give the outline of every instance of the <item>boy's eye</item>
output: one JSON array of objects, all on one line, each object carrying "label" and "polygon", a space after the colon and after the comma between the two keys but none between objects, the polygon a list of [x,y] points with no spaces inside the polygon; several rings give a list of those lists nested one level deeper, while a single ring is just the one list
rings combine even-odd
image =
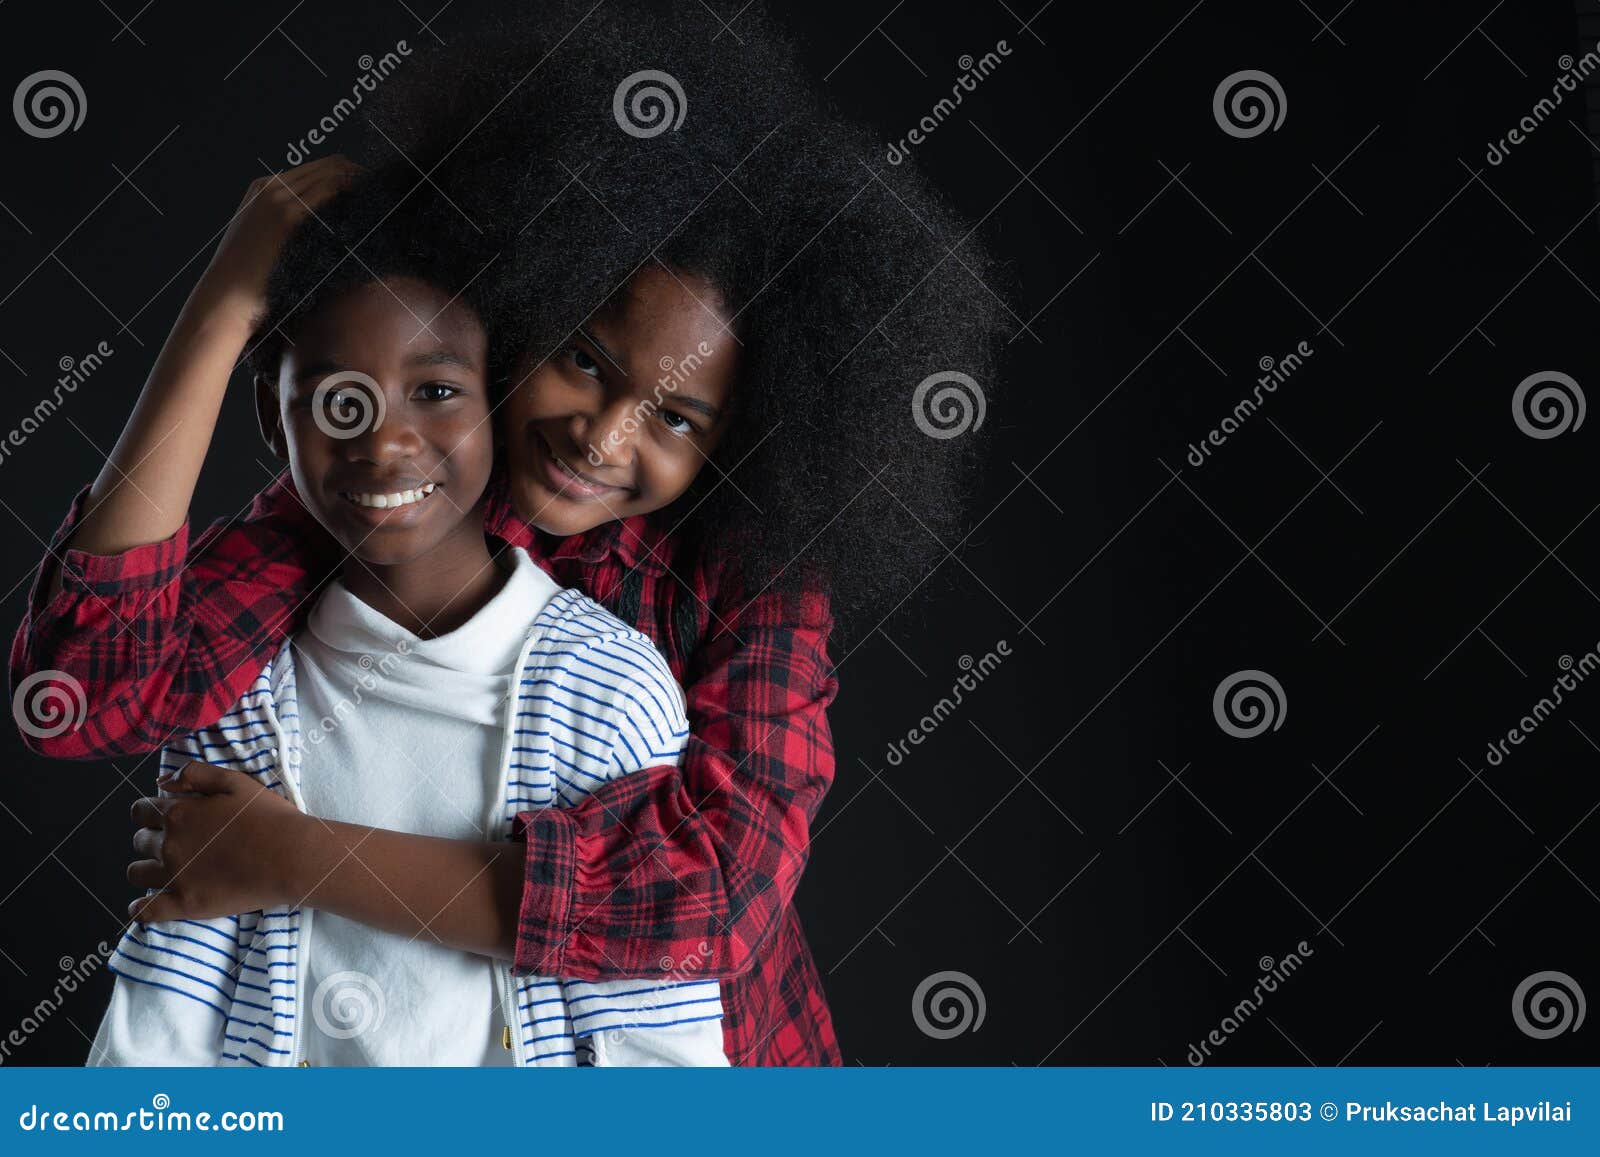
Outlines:
[{"label": "boy's eye", "polygon": [[588,376],[599,377],[600,367],[598,362],[579,347],[573,346],[570,350],[573,364],[580,372]]},{"label": "boy's eye", "polygon": [[662,421],[669,431],[678,435],[686,435],[693,432],[694,427],[689,421],[681,415],[669,410],[661,410],[660,415]]},{"label": "boy's eye", "polygon": [[463,392],[459,388],[449,383],[431,382],[418,387],[418,396],[424,401],[444,401]]}]

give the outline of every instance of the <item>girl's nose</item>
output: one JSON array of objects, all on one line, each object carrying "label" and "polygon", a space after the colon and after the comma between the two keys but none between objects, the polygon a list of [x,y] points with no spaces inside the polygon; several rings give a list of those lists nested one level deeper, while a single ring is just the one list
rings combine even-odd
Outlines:
[{"label": "girl's nose", "polygon": [[583,437],[575,439],[584,448],[589,464],[595,467],[615,466],[626,467],[634,461],[639,433],[645,419],[639,412],[638,402],[626,398],[617,400],[591,416],[580,416],[577,423],[581,425]]}]

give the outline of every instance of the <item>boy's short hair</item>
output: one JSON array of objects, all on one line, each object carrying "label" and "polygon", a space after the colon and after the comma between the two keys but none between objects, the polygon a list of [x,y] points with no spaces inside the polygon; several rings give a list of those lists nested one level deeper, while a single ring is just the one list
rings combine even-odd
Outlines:
[{"label": "boy's short hair", "polygon": [[430,187],[410,166],[386,165],[360,175],[327,204],[307,217],[287,240],[268,281],[267,310],[245,354],[250,373],[274,381],[296,323],[351,290],[392,278],[411,278],[437,288],[485,317],[486,302],[471,293],[474,275],[493,255],[481,242],[485,236],[457,217],[442,193]]}]

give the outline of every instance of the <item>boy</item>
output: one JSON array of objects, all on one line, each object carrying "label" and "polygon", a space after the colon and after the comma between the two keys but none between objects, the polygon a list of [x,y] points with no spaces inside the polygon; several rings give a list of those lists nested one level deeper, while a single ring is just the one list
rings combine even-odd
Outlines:
[{"label": "boy", "polygon": [[[324,270],[303,298],[269,313],[254,360],[276,372],[257,379],[258,410],[267,444],[289,465],[306,507],[349,556],[299,634],[281,649],[227,717],[163,751],[163,818],[185,807],[184,788],[212,788],[243,772],[242,806],[306,812],[279,826],[289,843],[256,863],[278,903],[240,916],[146,924],[129,929],[110,964],[118,979],[90,1064],[663,1064],[724,1064],[719,983],[578,982],[511,974],[507,964],[447,946],[426,935],[432,911],[410,939],[314,909],[334,856],[360,858],[365,824],[454,840],[507,838],[517,812],[575,801],[620,774],[680,758],[689,733],[681,692],[649,640],[546,576],[520,549],[493,556],[482,532],[484,493],[494,464],[486,335],[472,306],[439,285],[468,285],[462,270],[413,248],[426,202],[396,214],[397,190],[372,177],[295,235],[281,264],[291,271]],[[180,418],[185,387],[232,366],[248,331],[238,311],[286,232],[343,185],[345,175],[325,162],[281,175],[301,213],[257,186],[177,325],[124,437],[139,437],[141,413]],[[161,862],[165,835],[159,823],[141,832],[133,883],[192,892],[206,881],[178,880]],[[204,451],[192,431],[171,453],[194,471]],[[190,758],[232,771],[197,767],[176,775]]]}]

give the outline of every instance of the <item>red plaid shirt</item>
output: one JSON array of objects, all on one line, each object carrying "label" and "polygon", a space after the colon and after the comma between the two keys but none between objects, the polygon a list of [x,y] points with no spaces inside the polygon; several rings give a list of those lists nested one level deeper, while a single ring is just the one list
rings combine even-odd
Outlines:
[{"label": "red plaid shirt", "polygon": [[[528,847],[514,970],[590,981],[660,975],[723,977],[725,1048],[733,1065],[839,1065],[840,1055],[821,984],[792,901],[807,855],[809,829],[833,776],[834,760],[825,710],[837,690],[825,649],[832,622],[825,597],[762,594],[745,604],[713,561],[692,558],[650,517],[634,517],[564,539],[544,537],[516,517],[502,482],[492,487],[485,530],[524,548],[562,585],[580,588],[656,641],[685,690],[692,735],[681,767],[657,766],[614,780],[577,806],[523,813],[516,828]],[[52,738],[24,737],[41,754],[61,758],[103,758],[154,751],[176,734],[210,724],[230,709],[313,605],[316,580],[337,562],[286,477],[261,492],[241,523],[210,527],[189,550],[187,526],[169,540],[106,557],[62,548],[79,520],[82,493],[54,538],[46,564],[62,559],[63,593],[42,607],[43,565],[9,658],[12,684],[39,670],[63,672],[83,687],[89,708],[82,725]]]}]

